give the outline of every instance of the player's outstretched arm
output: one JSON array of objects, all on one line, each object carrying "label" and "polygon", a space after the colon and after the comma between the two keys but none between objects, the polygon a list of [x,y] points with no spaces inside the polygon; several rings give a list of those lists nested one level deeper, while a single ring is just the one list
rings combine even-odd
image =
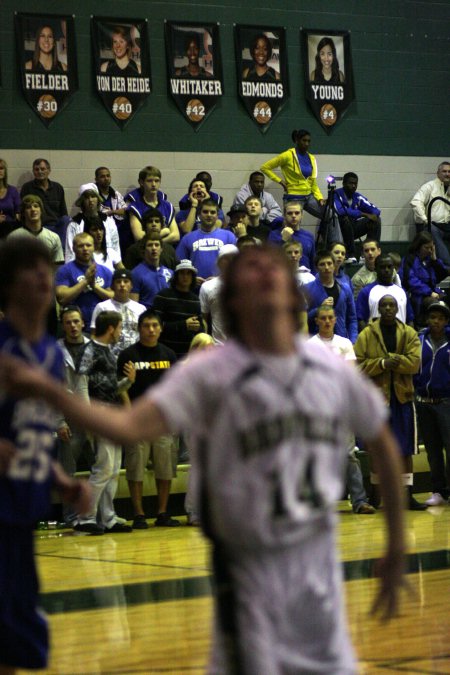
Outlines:
[{"label": "player's outstretched arm", "polygon": [[388,536],[387,550],[384,557],[378,562],[377,571],[380,581],[378,592],[372,607],[372,614],[379,614],[383,620],[387,620],[398,614],[399,606],[399,594],[404,581],[403,577],[405,561],[403,514],[404,508],[404,495],[401,483],[401,474],[400,453],[395,439],[386,424],[377,437],[369,445],[369,450],[372,456],[375,468],[380,478],[380,486],[384,507]]},{"label": "player's outstretched arm", "polygon": [[62,384],[50,376],[40,366],[33,366],[9,355],[0,355],[0,381],[7,392],[19,397],[43,399],[49,404],[63,413],[64,417],[78,427],[120,443],[134,443],[140,440],[153,440],[169,431],[164,418],[159,409],[147,398],[141,398],[128,408],[122,408],[94,401],[88,403],[80,397],[68,392]]}]

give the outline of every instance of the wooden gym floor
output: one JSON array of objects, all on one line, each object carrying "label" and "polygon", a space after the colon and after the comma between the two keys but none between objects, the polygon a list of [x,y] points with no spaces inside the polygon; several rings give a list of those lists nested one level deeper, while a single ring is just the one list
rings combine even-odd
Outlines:
[{"label": "wooden gym floor", "polygon": [[[74,535],[70,530],[36,532],[37,557],[42,584],[42,603],[49,616],[52,635],[51,665],[46,673],[63,675],[126,674],[138,673],[195,674],[204,672],[208,654],[212,605],[207,543],[196,528],[184,526],[177,528],[154,528],[151,523],[149,530],[98,537]],[[373,563],[383,550],[382,512],[369,516],[354,515],[346,502],[339,502],[339,545],[344,568],[346,593],[350,626],[360,665],[360,672],[366,674],[440,675],[450,672],[450,506],[436,507],[425,512],[407,512],[408,581],[412,591],[404,593],[401,616],[385,625],[367,616],[376,583],[372,577]]]}]

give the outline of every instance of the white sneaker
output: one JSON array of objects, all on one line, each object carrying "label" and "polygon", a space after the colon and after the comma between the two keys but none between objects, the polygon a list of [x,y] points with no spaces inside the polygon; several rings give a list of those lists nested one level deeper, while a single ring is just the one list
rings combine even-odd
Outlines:
[{"label": "white sneaker", "polygon": [[433,493],[431,497],[424,502],[429,506],[439,506],[447,504],[447,500],[443,498],[441,494],[439,493]]}]

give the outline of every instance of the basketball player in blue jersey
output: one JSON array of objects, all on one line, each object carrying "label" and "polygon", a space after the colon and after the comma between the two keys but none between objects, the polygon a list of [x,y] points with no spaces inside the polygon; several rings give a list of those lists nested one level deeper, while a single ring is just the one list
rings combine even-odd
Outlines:
[{"label": "basketball player in blue jersey", "polygon": [[[54,411],[44,402],[29,398],[15,399],[0,388],[0,673],[10,675],[17,668],[44,668],[47,662],[48,642],[47,624],[44,616],[37,606],[38,584],[33,555],[33,524],[49,516],[51,487],[56,487],[64,498],[85,511],[90,503],[89,490],[84,482],[70,479],[53,459],[54,437],[56,422]],[[12,240],[0,245],[0,305],[6,317],[0,323],[0,353],[13,355],[27,368],[37,364],[58,381],[62,380],[62,354],[54,339],[45,334],[47,314],[53,299],[53,266],[49,253],[40,241]]]},{"label": "basketball player in blue jersey", "polygon": [[349,430],[366,439],[381,474],[388,533],[386,554],[379,566],[381,585],[373,607],[387,617],[396,614],[403,570],[403,537],[400,474],[396,445],[387,425],[385,405],[377,390],[359,373],[320,345],[309,344],[296,334],[299,313],[304,304],[284,252],[264,245],[245,249],[231,260],[223,279],[222,301],[230,338],[220,349],[209,350],[170,370],[162,380],[128,408],[105,409],[94,402],[91,407],[69,395],[41,369],[25,369],[11,359],[0,359],[0,375],[12,391],[33,393],[72,416],[73,421],[93,431],[126,443],[155,438],[164,433],[189,432],[193,450],[192,458],[199,480],[198,499],[203,529],[213,544],[213,563],[215,582],[215,623],[210,673],[250,675],[271,673],[354,675],[357,671],[346,627],[335,541],[335,502],[341,495],[346,456],[346,440]]}]

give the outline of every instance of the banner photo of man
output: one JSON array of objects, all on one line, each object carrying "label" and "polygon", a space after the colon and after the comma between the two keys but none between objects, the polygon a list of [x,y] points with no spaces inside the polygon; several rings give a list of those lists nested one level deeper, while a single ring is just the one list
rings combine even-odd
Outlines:
[{"label": "banner photo of man", "polygon": [[206,118],[212,111],[223,93],[222,63],[220,49],[218,24],[201,25],[183,22],[167,22],[165,23],[166,37],[166,55],[168,75],[169,92],[181,112],[194,129],[198,130]]},{"label": "banner photo of man", "polygon": [[91,28],[95,74],[95,84],[96,90],[105,107],[122,129],[143,104],[151,92],[150,60],[147,21],[143,19],[120,19],[114,18],[92,17]]},{"label": "banner photo of man", "polygon": [[262,132],[266,132],[271,123],[289,97],[289,90],[285,33],[285,28],[272,28],[259,26],[235,25],[235,40],[237,76],[239,95],[248,113]]},{"label": "banner photo of man", "polygon": [[305,96],[315,116],[327,133],[331,133],[337,123],[342,117],[355,97],[354,93],[353,74],[350,44],[350,34],[346,31],[302,30],[301,35],[302,52],[304,68]]},{"label": "banner photo of man", "polygon": [[15,13],[16,38],[19,68],[24,98],[47,127],[67,104],[78,87],[78,80],[75,43],[74,16]]}]

